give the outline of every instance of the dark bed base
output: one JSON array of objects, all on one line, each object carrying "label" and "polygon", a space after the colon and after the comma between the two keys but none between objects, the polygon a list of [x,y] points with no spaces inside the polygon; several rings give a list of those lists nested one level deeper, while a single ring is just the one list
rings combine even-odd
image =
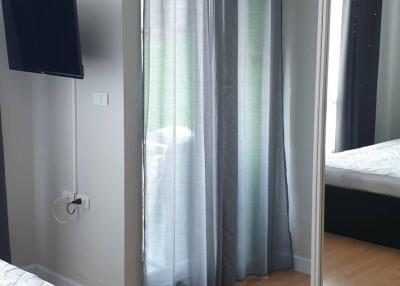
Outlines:
[{"label": "dark bed base", "polygon": [[337,187],[326,185],[325,192],[325,231],[331,233],[337,234],[394,248],[400,249],[400,199],[398,198],[368,192]]}]

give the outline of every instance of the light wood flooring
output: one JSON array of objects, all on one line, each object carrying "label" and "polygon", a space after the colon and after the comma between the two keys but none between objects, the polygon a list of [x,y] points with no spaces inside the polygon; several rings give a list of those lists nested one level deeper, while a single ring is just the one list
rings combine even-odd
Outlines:
[{"label": "light wood flooring", "polygon": [[[385,247],[340,236],[329,234],[325,234],[324,259],[324,286],[396,286],[400,285],[400,250]],[[310,286],[310,280],[308,276],[294,271],[273,272],[269,277],[261,278],[249,278],[246,282],[238,283],[237,286]]]},{"label": "light wood flooring", "polygon": [[385,247],[378,245],[329,234],[325,234],[324,269],[324,286],[395,286],[400,285],[400,250]]},{"label": "light wood flooring", "polygon": [[309,276],[293,271],[281,271],[273,273],[267,277],[263,278],[250,278],[246,280],[246,282],[237,283],[236,286],[310,286],[310,281]]}]

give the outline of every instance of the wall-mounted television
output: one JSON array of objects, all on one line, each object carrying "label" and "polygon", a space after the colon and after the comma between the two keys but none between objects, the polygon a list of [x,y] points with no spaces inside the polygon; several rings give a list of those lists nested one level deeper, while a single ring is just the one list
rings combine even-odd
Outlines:
[{"label": "wall-mounted television", "polygon": [[4,24],[5,28],[8,54],[9,68],[13,70],[17,70],[62,76],[82,79],[84,75],[81,54],[77,7],[76,0],[2,0]]}]

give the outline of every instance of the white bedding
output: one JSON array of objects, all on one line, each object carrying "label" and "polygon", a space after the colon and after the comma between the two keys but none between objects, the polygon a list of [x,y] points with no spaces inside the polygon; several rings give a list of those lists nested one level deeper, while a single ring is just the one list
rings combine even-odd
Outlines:
[{"label": "white bedding", "polygon": [[51,286],[53,285],[42,280],[35,275],[34,275],[16,267],[5,262],[0,259],[0,286]]},{"label": "white bedding", "polygon": [[332,154],[327,156],[326,163],[326,176],[325,178],[326,184],[341,187],[366,191],[393,196],[400,197],[400,139],[390,141],[361,148]]}]

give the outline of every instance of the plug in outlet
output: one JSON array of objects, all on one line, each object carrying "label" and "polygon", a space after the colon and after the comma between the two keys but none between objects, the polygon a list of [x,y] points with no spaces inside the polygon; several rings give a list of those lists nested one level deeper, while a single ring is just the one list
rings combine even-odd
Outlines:
[{"label": "plug in outlet", "polygon": [[73,192],[72,192],[64,190],[62,192],[62,197],[64,198],[68,198],[68,202],[71,202],[75,200],[76,199],[80,199],[82,200],[82,204],[78,207],[84,209],[89,209],[90,207],[90,197],[85,195],[80,194],[76,194]]},{"label": "plug in outlet", "polygon": [[90,207],[90,197],[85,195],[77,194],[77,199],[81,199],[82,200],[82,204],[79,207],[83,209],[89,209]]}]

